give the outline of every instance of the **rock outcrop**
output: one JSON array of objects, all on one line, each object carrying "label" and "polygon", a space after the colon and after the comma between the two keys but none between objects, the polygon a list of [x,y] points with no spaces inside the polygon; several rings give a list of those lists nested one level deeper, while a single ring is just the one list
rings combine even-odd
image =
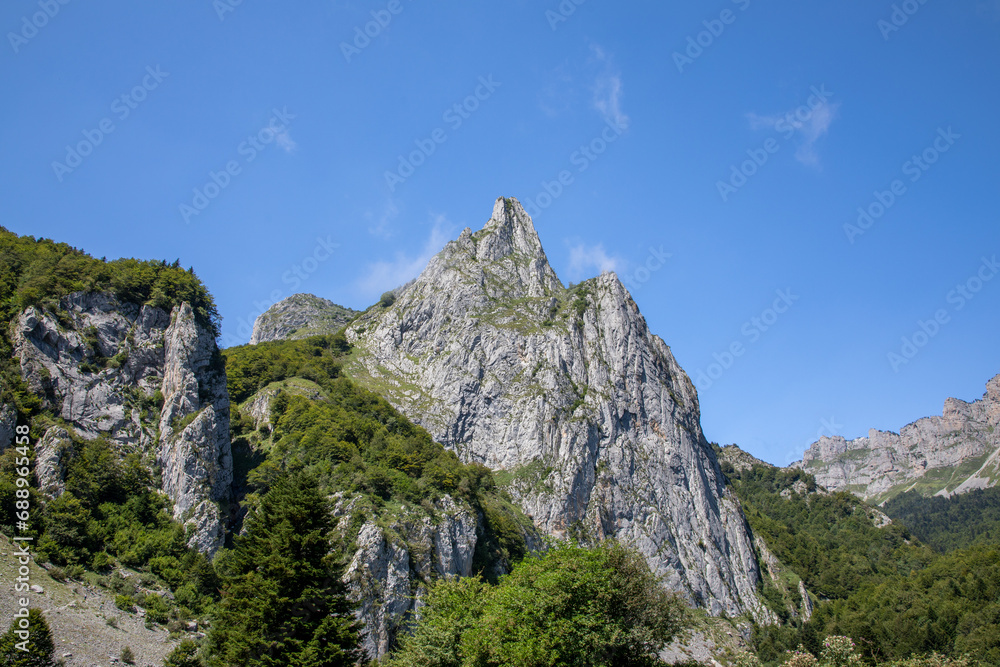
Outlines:
[{"label": "rock outcrop", "polygon": [[[422,508],[402,512],[391,521],[387,530],[373,521],[365,521],[354,539],[357,549],[344,574],[344,579],[358,608],[358,616],[364,624],[363,643],[368,655],[374,658],[383,656],[395,643],[397,635],[413,620],[413,614],[422,602],[427,582],[442,577],[471,575],[476,545],[483,532],[482,520],[466,505],[446,496],[434,504],[433,518]],[[340,519],[340,526],[349,526],[354,512],[347,511]]]},{"label": "rock outcrop", "polygon": [[[487,576],[499,576],[508,573],[507,561],[491,550],[486,518],[465,499],[446,494],[435,500],[428,498],[417,505],[405,501],[399,504],[376,503],[362,493],[338,492],[331,497],[337,522],[336,542],[351,547],[343,579],[357,608],[357,616],[363,624],[362,643],[370,658],[379,659],[395,646],[397,637],[412,623],[423,601],[428,582],[444,577],[462,577],[482,572]],[[328,400],[328,395],[317,385],[301,378],[290,378],[263,388],[237,407],[253,421],[255,428],[270,432],[273,401],[280,392],[319,401]],[[507,504],[508,518],[518,523],[527,548],[532,551],[541,548],[541,538],[523,515]],[[257,443],[260,449],[274,444]]]},{"label": "rock outcrop", "polygon": [[702,434],[696,389],[662,340],[650,332],[634,301],[612,272],[565,290],[550,266],[530,219],[515,199],[498,199],[488,224],[475,234],[468,229],[436,255],[416,281],[397,291],[395,303],[368,311],[349,326],[346,332],[357,353],[346,372],[379,393],[463,459],[491,466],[538,528],[548,534],[616,538],[639,549],[667,585],[714,613],[750,613],[765,621],[772,618],[755,593],[760,576],[752,536],[735,498],[726,489],[714,452]]},{"label": "rock outcrop", "polygon": [[916,490],[925,495],[949,495],[996,485],[1000,475],[1000,374],[988,381],[983,398],[970,403],[954,398],[945,400],[942,416],[925,417],[905,426],[897,433],[871,429],[867,437],[850,440],[839,437],[824,437],[811,445],[801,461],[791,464],[814,475],[818,483],[829,489],[850,491],[863,499],[881,503],[901,491]]},{"label": "rock outcrop", "polygon": [[295,294],[273,305],[255,320],[251,337],[250,344],[287,339],[300,339],[310,336],[335,333],[356,315],[357,311],[337,305],[331,301],[309,294]]},{"label": "rock outcrop", "polygon": [[15,432],[17,424],[17,412],[13,405],[2,404],[0,407],[0,454],[14,442]]},{"label": "rock outcrop", "polygon": [[65,491],[66,471],[66,462],[73,454],[74,449],[70,434],[66,429],[55,426],[48,429],[34,448],[35,462],[35,472],[38,483],[38,490],[52,497],[58,497]]},{"label": "rock outcrop", "polygon": [[[63,298],[54,313],[29,306],[11,324],[11,338],[24,382],[82,439],[105,437],[125,452],[139,451],[162,471],[162,489],[172,500],[176,519],[194,524],[193,546],[212,554],[224,543],[225,526],[218,503],[229,498],[232,473],[226,376],[212,333],[197,323],[190,305],[175,306],[172,313],[147,305],[124,304],[108,293],[75,293]],[[56,480],[57,445],[53,444],[51,455],[39,460],[45,480]],[[50,431],[54,441],[62,442],[70,435]],[[49,487],[58,492],[58,483],[51,481]]]}]

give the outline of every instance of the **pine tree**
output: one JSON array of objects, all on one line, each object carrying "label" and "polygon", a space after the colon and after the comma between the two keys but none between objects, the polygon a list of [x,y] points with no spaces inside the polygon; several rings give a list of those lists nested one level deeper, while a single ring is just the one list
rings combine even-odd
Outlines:
[{"label": "pine tree", "polygon": [[330,505],[319,491],[316,480],[303,473],[280,479],[263,497],[256,512],[246,518],[246,533],[236,540],[235,550],[224,555],[220,564],[225,584],[223,596],[210,638],[210,653],[214,664],[275,667],[288,665],[329,667],[354,664],[363,657],[358,641],[358,625],[354,618],[328,536],[333,526]]},{"label": "pine tree", "polygon": [[55,649],[50,629],[41,611],[37,609],[30,609],[28,615],[28,640],[24,639],[16,633],[23,630],[17,618],[13,620],[7,633],[0,638],[0,663],[5,667],[55,667],[54,656]]}]

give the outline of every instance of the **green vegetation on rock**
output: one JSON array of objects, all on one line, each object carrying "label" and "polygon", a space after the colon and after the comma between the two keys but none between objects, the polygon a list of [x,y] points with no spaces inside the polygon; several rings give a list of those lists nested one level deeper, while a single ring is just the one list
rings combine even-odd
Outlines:
[{"label": "green vegetation on rock", "polygon": [[[8,323],[29,305],[54,313],[58,319],[66,319],[58,304],[61,298],[75,292],[111,292],[122,302],[139,305],[148,304],[169,311],[185,301],[190,304],[199,323],[217,335],[219,331],[220,318],[213,299],[204,285],[191,270],[184,270],[175,262],[122,259],[111,261],[95,258],[67,244],[13,234],[0,226],[0,322]],[[0,327],[0,402],[15,405],[23,415],[33,414],[42,406],[39,398],[28,391],[20,375],[19,366],[12,361],[13,351],[7,326]],[[84,372],[97,372],[101,366],[85,361],[80,370]],[[113,360],[101,360],[101,364],[111,364]],[[115,359],[119,366],[123,359]]]}]

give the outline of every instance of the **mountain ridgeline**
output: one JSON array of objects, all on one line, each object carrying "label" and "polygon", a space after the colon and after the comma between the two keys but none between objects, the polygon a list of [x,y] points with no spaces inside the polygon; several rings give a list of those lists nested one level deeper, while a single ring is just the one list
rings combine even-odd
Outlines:
[{"label": "mountain ridgeline", "polygon": [[898,433],[870,430],[868,436],[849,440],[839,436],[823,437],[808,448],[801,461],[791,464],[815,475],[819,483],[829,489],[846,490],[874,503],[882,503],[901,493],[912,491],[924,496],[938,495],[947,496],[995,486],[1000,479],[1000,374],[988,381],[983,398],[971,402],[949,397],[944,404],[942,415],[923,418],[905,426]]},{"label": "mountain ridgeline", "polygon": [[[165,261],[99,260],[67,245],[0,232],[0,531],[32,536],[35,557],[55,581],[107,590],[119,612],[172,632],[166,643],[139,652],[172,665],[352,664],[363,657],[400,664],[463,664],[463,652],[484,664],[521,664],[529,653],[548,665],[566,650],[567,637],[614,664],[654,664],[657,651],[695,617],[720,630],[713,659],[734,665],[736,646],[750,647],[765,665],[777,665],[798,645],[820,655],[826,635],[849,635],[871,663],[937,651],[1000,663],[1000,518],[996,491],[1000,376],[990,381],[982,401],[947,401],[944,415],[854,441],[822,439],[794,469],[773,467],[732,446],[719,449],[702,435],[697,391],[664,342],[650,331],[635,302],[613,272],[566,287],[552,270],[530,218],[515,199],[499,198],[481,230],[466,229],[432,258],[420,275],[360,313],[306,293],[289,297],[258,317],[250,344],[219,350],[219,317],[211,296],[192,270]],[[45,611],[57,652],[74,653],[67,665],[105,662],[118,631],[101,603],[79,608],[111,633],[70,651],[68,617]],[[30,426],[33,515],[27,528],[12,525],[19,489],[17,426]],[[602,600],[594,606],[577,582]]]}]

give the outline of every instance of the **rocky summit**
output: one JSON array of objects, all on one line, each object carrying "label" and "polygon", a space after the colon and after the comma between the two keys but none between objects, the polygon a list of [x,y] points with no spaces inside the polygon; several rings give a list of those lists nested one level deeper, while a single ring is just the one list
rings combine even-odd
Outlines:
[{"label": "rocky summit", "polygon": [[474,233],[468,228],[436,255],[417,279],[357,318],[346,330],[355,352],[345,371],[387,399],[465,461],[489,465],[541,531],[553,535],[596,539],[615,538],[638,548],[666,584],[713,613],[749,613],[763,621],[771,617],[756,595],[760,574],[751,534],[737,501],[727,489],[714,452],[702,433],[697,391],[664,342],[650,332],[635,302],[614,273],[607,273],[566,289],[550,266],[531,219],[516,200],[500,198],[484,228]]},{"label": "rocky summit", "polygon": [[1000,475],[1000,374],[988,381],[984,397],[971,403],[954,398],[945,400],[942,415],[923,418],[903,427],[898,433],[870,429],[868,436],[849,440],[839,437],[823,437],[808,448],[801,461],[791,464],[814,475],[818,483],[832,490],[849,490],[864,499],[880,503],[903,491],[915,490],[925,495],[951,495],[996,485]]},{"label": "rocky summit", "polygon": [[300,339],[315,335],[335,333],[356,315],[357,311],[337,305],[331,301],[309,294],[299,293],[286,298],[272,306],[255,320],[250,341],[251,344],[286,339]]}]

